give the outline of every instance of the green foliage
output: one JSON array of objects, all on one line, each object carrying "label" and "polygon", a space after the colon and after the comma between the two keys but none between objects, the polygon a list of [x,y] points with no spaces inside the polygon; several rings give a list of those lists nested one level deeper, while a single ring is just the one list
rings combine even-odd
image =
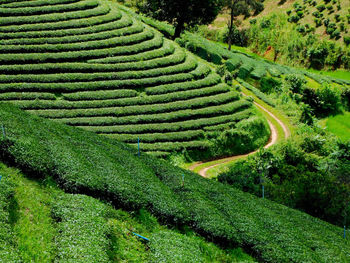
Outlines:
[{"label": "green foliage", "polygon": [[292,92],[302,94],[303,91],[307,82],[304,76],[296,74],[290,74],[292,75],[287,75],[285,78],[285,80],[290,88]]},{"label": "green foliage", "polygon": [[[236,113],[247,108],[228,107],[237,99],[237,95],[228,92],[228,86],[204,63],[200,62],[192,55],[174,43],[164,38],[162,34],[141,22],[143,21],[167,35],[174,34],[172,26],[135,13],[131,10],[116,4],[94,0],[74,1],[66,3],[54,2],[50,5],[41,0],[27,6],[24,2],[14,9],[11,3],[0,11],[5,18],[2,22],[0,36],[2,40],[0,60],[2,65],[0,69],[0,100],[13,102],[22,108],[46,117],[113,137],[132,144],[139,136],[146,141],[144,147],[158,155],[167,156],[174,150],[183,150],[187,145],[191,150],[207,148],[207,134],[198,133],[198,129],[204,129],[209,126],[224,125],[229,123],[229,116],[237,121],[253,113]],[[186,47],[206,59],[220,65],[223,61],[223,55],[209,49],[204,41],[193,41],[194,37],[189,41],[178,41]],[[162,135],[159,140],[151,134],[152,129],[157,133],[167,132],[168,140]],[[232,74],[227,72],[223,75],[225,83],[232,84]],[[204,124],[207,116],[208,124]]]},{"label": "green foliage", "polygon": [[350,45],[350,36],[344,36],[344,40],[343,38],[345,44],[348,45]]},{"label": "green foliage", "polygon": [[345,142],[350,140],[350,129],[349,125],[350,123],[349,118],[350,120],[350,114],[349,112],[345,112],[345,113],[334,116],[329,116],[331,117],[327,118],[326,124],[327,130],[328,130],[334,134],[339,138]]},{"label": "green foliage", "polygon": [[145,0],[138,6],[140,11],[151,17],[155,18],[162,21],[166,21],[174,25],[175,27],[174,37],[177,38],[184,29],[185,25],[192,26],[202,24],[208,24],[214,20],[219,12],[222,4],[220,1],[207,0],[198,2],[198,1],[177,2],[165,0]]},{"label": "green foliage", "polygon": [[271,106],[275,106],[275,103],[265,94],[258,89],[241,79],[238,78],[237,81],[243,86],[254,93],[257,97]]},{"label": "green foliage", "polygon": [[317,68],[321,68],[324,66],[325,62],[326,59],[329,53],[329,50],[325,42],[320,42],[322,43],[315,44],[309,48],[308,47],[307,54],[307,55],[312,67]]},{"label": "green foliage", "polygon": [[[214,181],[209,181],[192,173],[172,166],[165,162],[143,154],[139,157],[135,156],[136,150],[116,141],[77,129],[28,115],[11,106],[2,104],[0,114],[2,122],[6,127],[8,136],[6,140],[1,139],[1,158],[14,161],[25,170],[38,177],[44,177],[51,174],[63,188],[72,192],[87,193],[110,200],[116,205],[131,209],[144,207],[169,224],[188,225],[201,234],[216,241],[234,244],[248,248],[263,261],[273,261],[277,262],[292,261],[300,262],[314,258],[319,262],[325,262],[330,258],[337,263],[348,259],[349,243],[340,236],[341,229],[296,211],[266,200],[261,200]],[[59,206],[56,214],[63,219],[62,223],[66,222],[80,210],[65,213]],[[93,234],[94,240],[101,240],[100,246],[104,246],[105,242],[103,237],[105,228],[98,227],[98,231]],[[85,217],[96,216],[95,212],[90,214],[87,206]],[[185,175],[185,185],[181,186],[182,173]],[[66,244],[65,237],[60,244],[64,250]],[[74,207],[74,202],[69,202],[68,207]],[[94,255],[94,249],[86,255]],[[97,246],[97,242],[92,242],[93,246]],[[270,247],[275,247],[273,254]],[[312,239],[312,243],[304,241]],[[104,258],[104,253],[98,256]],[[292,239],[293,246],[289,245]]]},{"label": "green foliage", "polygon": [[16,181],[15,196],[14,196],[17,207],[16,215],[17,219],[13,227],[14,236],[16,237],[16,243],[21,259],[25,262],[37,261],[38,262],[54,262],[56,247],[54,241],[54,239],[57,234],[51,215],[51,210],[50,203],[53,202],[53,197],[50,190],[44,189],[40,185],[29,180],[23,177],[19,172],[12,169],[6,169],[6,173],[11,176],[11,180]]},{"label": "green foliage", "polygon": [[325,10],[326,8],[327,7],[323,4],[321,4],[316,7],[319,12],[321,12]]},{"label": "green foliage", "polygon": [[[225,173],[219,177],[219,181],[225,182],[231,184],[235,187],[259,196],[261,195],[261,182],[260,177],[264,177],[265,193],[268,198],[291,207],[299,209],[315,216],[325,219],[330,222],[343,226],[344,220],[344,211],[349,212],[350,189],[348,183],[342,180],[348,176],[347,168],[349,165],[349,158],[339,152],[342,148],[346,151],[348,144],[337,144],[331,139],[326,139],[326,137],[310,131],[301,137],[293,138],[273,149],[263,150],[258,154],[245,161],[241,161],[237,162],[230,168],[229,172]],[[349,225],[350,221],[347,217],[346,225]]]},{"label": "green foliage", "polygon": [[260,83],[260,90],[265,93],[268,93],[275,92],[279,91],[280,87],[282,84],[280,80],[270,77],[262,77]]},{"label": "green foliage", "polygon": [[109,230],[106,227],[106,206],[102,204],[98,201],[90,197],[79,195],[65,195],[61,196],[58,196],[52,206],[53,217],[59,222],[57,226],[59,234],[55,239],[57,250],[56,262],[87,262],[109,262],[107,251],[110,244],[107,235]]},{"label": "green foliage", "polygon": [[335,114],[339,112],[341,108],[341,91],[337,88],[330,85],[323,85],[323,86],[315,90],[309,88],[304,90],[303,98],[304,102],[308,104],[313,108],[316,115],[319,116],[326,116],[331,114]]},{"label": "green foliage", "polygon": [[1,181],[0,194],[0,256],[0,261],[5,262],[21,262],[19,255],[19,252],[16,247],[16,243],[12,229],[11,223],[15,218],[16,208],[14,200],[15,190],[15,185],[9,180],[9,176],[5,174],[5,170],[2,164],[0,164],[0,173],[2,177]]}]

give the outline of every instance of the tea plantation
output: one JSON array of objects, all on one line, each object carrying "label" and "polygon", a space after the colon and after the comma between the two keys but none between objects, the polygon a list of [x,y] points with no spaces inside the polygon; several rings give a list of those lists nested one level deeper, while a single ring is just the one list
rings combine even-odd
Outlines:
[{"label": "tea plantation", "polygon": [[[0,119],[5,127],[5,135],[0,138],[0,154],[1,160],[21,168],[26,174],[36,178],[45,178],[52,176],[59,185],[68,192],[86,194],[109,201],[116,207],[121,207],[128,210],[146,209],[168,225],[190,227],[203,236],[219,244],[240,246],[263,262],[350,262],[350,241],[342,237],[342,229],[298,211],[286,207],[267,200],[263,200],[218,182],[205,179],[191,172],[175,167],[164,161],[145,154],[136,155],[136,149],[112,139],[25,113],[9,104],[0,103]],[[62,226],[74,220],[75,214],[64,210],[68,217],[62,215],[59,206],[56,210],[62,221]],[[67,239],[63,236],[59,241],[62,247],[66,246]],[[12,249],[9,255],[16,261],[16,250]],[[96,238],[104,233],[102,229],[96,232]],[[6,252],[12,245],[6,243]],[[184,185],[182,185],[182,175],[184,175]],[[6,231],[1,231],[2,235],[7,235]],[[98,249],[103,249],[104,242]],[[5,202],[3,209],[7,207]]]},{"label": "tea plantation", "polygon": [[[215,149],[214,145],[222,131],[235,128],[237,123],[246,120],[255,115],[251,102],[241,99],[238,93],[230,89],[215,72],[212,68],[175,43],[164,38],[162,34],[144,23],[136,16],[105,0],[93,0],[15,1],[5,0],[0,3],[0,101],[12,102],[21,108],[37,115],[95,132],[131,144],[136,144],[139,137],[143,151],[165,158],[170,153],[186,149],[209,157],[225,154]],[[261,119],[258,126],[256,121],[249,122],[250,130],[258,130],[259,136],[241,135],[247,137],[256,144],[245,149],[255,148],[263,144],[269,137],[268,130]],[[241,153],[241,149],[232,152]]]}]

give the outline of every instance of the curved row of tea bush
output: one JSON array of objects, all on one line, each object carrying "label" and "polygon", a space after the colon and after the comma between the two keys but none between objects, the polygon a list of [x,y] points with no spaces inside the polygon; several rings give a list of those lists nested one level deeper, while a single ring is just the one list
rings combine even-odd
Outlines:
[{"label": "curved row of tea bush", "polygon": [[14,162],[24,170],[42,179],[50,174],[66,190],[77,193],[87,193],[110,201],[117,206],[129,209],[137,209],[144,207],[163,221],[178,226],[189,226],[198,233],[218,243],[243,247],[255,255],[263,262],[348,262],[350,258],[350,241],[343,238],[342,229],[298,211],[288,208],[265,199],[261,199],[215,181],[210,181],[191,172],[172,166],[166,162],[141,153],[139,158],[136,150],[114,140],[78,129],[29,115],[7,104],[0,104],[0,118],[7,131],[7,138],[0,138],[0,157]]},{"label": "curved row of tea bush", "polygon": [[[0,13],[5,18],[0,21],[0,63],[0,100],[13,103],[24,109],[45,117],[100,133],[112,134],[124,141],[135,142],[130,139],[139,134],[149,134],[148,128],[159,133],[169,131],[174,133],[166,140],[164,135],[159,141],[148,139],[148,148],[155,152],[166,153],[180,148],[176,143],[186,142],[189,148],[208,144],[208,139],[219,135],[226,129],[232,129],[235,122],[255,114],[248,102],[243,100],[225,84],[212,68],[176,44],[164,38],[162,34],[153,29],[162,25],[135,14],[130,10],[105,0],[55,1],[42,0],[24,1],[5,1],[0,7]],[[191,132],[191,136],[184,132],[212,126],[211,134]],[[141,23],[145,19],[151,26]],[[219,130],[212,127],[216,125],[221,125]],[[125,139],[119,137],[124,133]],[[230,121],[228,116],[235,118]]]},{"label": "curved row of tea bush", "polygon": [[0,5],[0,14],[2,17],[11,16],[18,16],[22,15],[26,16],[39,15],[51,13],[64,12],[68,12],[89,9],[94,8],[98,6],[98,1],[96,0],[82,0],[82,1],[70,3],[66,3],[61,5],[49,6],[41,6],[35,7],[33,6],[29,7],[25,7],[7,8],[2,8]]},{"label": "curved row of tea bush", "polygon": [[88,34],[91,33],[109,30],[114,28],[118,28],[131,25],[131,18],[124,16],[116,9],[112,9],[110,12],[105,15],[81,19],[75,19],[66,21],[51,23],[25,24],[20,26],[6,26],[0,27],[0,36],[2,39],[31,38],[50,37],[54,36],[56,37],[70,35]]},{"label": "curved row of tea bush", "polygon": [[35,6],[52,5],[62,4],[66,3],[67,4],[77,2],[81,0],[52,0],[48,2],[47,0],[26,1],[18,1],[8,0],[4,0],[0,5],[2,7],[10,8],[27,7]]},{"label": "curved row of tea bush", "polygon": [[55,238],[55,242],[57,251],[55,262],[111,262],[107,253],[108,249],[109,251],[110,241],[108,237],[109,231],[106,218],[107,209],[106,205],[93,198],[81,195],[75,195],[65,194],[63,195],[58,195],[52,205],[52,216],[57,222],[57,230],[58,234]]},{"label": "curved row of tea bush", "polygon": [[[146,107],[143,105],[138,105],[126,107],[116,107],[98,108],[76,109],[59,109],[29,110],[43,117],[54,118],[62,118],[83,117],[106,116],[116,116],[114,117],[128,116],[144,114],[156,114],[192,108],[193,109],[204,108],[210,106],[221,105],[232,101],[232,97],[228,96],[231,94],[238,94],[233,92],[226,93],[209,97],[201,98],[196,98],[188,100],[184,102],[180,101],[161,104],[153,104]],[[17,101],[16,104],[20,105],[20,101]]]},{"label": "curved row of tea bush", "polygon": [[[122,97],[118,99],[93,100],[67,101],[50,101],[46,100],[34,101],[12,101],[24,109],[80,109],[118,107],[148,105],[156,104],[161,107],[167,103],[173,103],[177,102],[185,104],[187,100],[198,99],[198,96],[203,96],[210,97],[210,99],[221,99],[223,95],[230,95],[229,99],[238,101],[239,97],[238,93],[233,92],[229,92],[229,88],[222,83],[212,87],[205,87],[200,89],[157,95],[149,96],[144,98],[137,96],[133,96],[124,98]],[[203,101],[210,102],[207,98],[203,98]],[[145,108],[145,112],[147,112],[147,106]],[[213,97],[214,95],[218,95],[218,97]],[[126,90],[118,90],[122,92]],[[188,108],[191,105],[187,105]],[[119,91],[117,90],[112,92]]]}]

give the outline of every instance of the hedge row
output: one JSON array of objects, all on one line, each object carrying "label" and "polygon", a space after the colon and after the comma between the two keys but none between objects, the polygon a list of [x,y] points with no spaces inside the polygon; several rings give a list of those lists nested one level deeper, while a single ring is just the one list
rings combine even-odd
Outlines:
[{"label": "hedge row", "polygon": [[229,71],[231,72],[238,68],[240,66],[241,62],[242,62],[240,57],[236,56],[231,57],[233,58],[228,59],[225,63],[226,66]]},{"label": "hedge row", "polygon": [[199,129],[201,130],[189,130],[180,132],[158,133],[133,134],[106,134],[104,135],[114,139],[128,143],[134,143],[138,141],[139,138],[141,143],[142,142],[146,143],[161,142],[176,142],[191,141],[195,139],[204,139],[204,134],[203,130]]},{"label": "hedge row", "polygon": [[253,71],[255,62],[252,60],[247,58],[246,60],[242,61],[242,64],[239,69],[238,73],[238,77],[242,79],[244,79],[248,78],[251,72]]},{"label": "hedge row", "polygon": [[73,3],[80,1],[81,0],[50,0],[49,2],[46,0],[27,1],[16,1],[8,0],[10,1],[4,0],[6,1],[1,1],[6,4],[1,4],[1,7],[8,8],[30,7],[49,5],[68,4]]},{"label": "hedge row", "polygon": [[[210,181],[188,171],[175,167],[164,161],[143,154],[139,157],[135,156],[136,150],[117,141],[53,122],[32,117],[8,105],[0,105],[0,118],[7,128],[9,136],[6,140],[1,138],[1,156],[14,161],[21,167],[31,171],[33,175],[44,177],[51,174],[64,189],[75,192],[86,192],[111,201],[117,205],[129,209],[146,208],[155,215],[169,224],[189,226],[202,235],[218,243],[241,246],[255,255],[262,262],[348,262],[350,258],[350,242],[342,237],[342,229],[312,217],[304,213],[288,208],[265,199],[261,199],[215,181]],[[186,180],[182,187],[182,174]]]},{"label": "hedge row", "polygon": [[122,15],[122,13],[115,9],[112,9],[108,14],[101,16],[92,17],[83,19],[71,20],[59,22],[51,23],[25,24],[20,26],[8,26],[0,27],[0,38],[3,39],[30,38],[51,37],[57,37],[71,35],[75,35],[86,34],[120,28],[131,25],[132,21],[129,16]]},{"label": "hedge row", "polygon": [[237,78],[237,81],[243,86],[254,93],[258,98],[270,105],[274,107],[275,107],[275,103],[265,94],[258,89],[241,79],[239,78]]},{"label": "hedge row", "polygon": [[[57,62],[73,61],[87,59],[99,58],[109,56],[118,55],[137,54],[146,51],[161,47],[163,43],[163,37],[158,33],[156,33],[153,38],[142,42],[131,45],[123,46],[119,46],[107,48],[101,48],[93,50],[72,51],[68,52],[50,53],[43,54],[37,53],[13,54],[10,56],[6,54],[0,54],[0,62],[4,64],[7,63],[19,63],[17,64],[34,62],[35,63],[41,63],[54,61]],[[145,33],[144,35],[138,37],[146,37]],[[151,34],[151,32],[147,30],[148,34]],[[138,39],[132,39],[135,41]]]},{"label": "hedge row", "polygon": [[0,165],[0,172],[2,177],[1,181],[0,194],[0,262],[10,262],[12,263],[21,262],[18,252],[16,248],[15,238],[12,229],[10,215],[11,203],[13,202],[14,194],[14,186],[12,182],[10,182],[8,177],[3,169],[1,162]]},{"label": "hedge row", "polygon": [[251,103],[243,100],[238,100],[240,101],[231,102],[223,105],[207,107],[193,110],[191,109],[149,115],[144,114],[142,115],[136,115],[125,117],[119,117],[115,118],[111,117],[104,117],[82,118],[65,118],[59,119],[59,121],[70,125],[78,126],[100,126],[123,125],[139,124],[173,122],[182,121],[191,119],[194,120],[200,118],[218,116],[225,114],[232,113],[245,108],[251,106]]},{"label": "hedge row", "polygon": [[55,100],[56,98],[56,96],[55,95],[51,93],[31,92],[9,92],[7,93],[1,93],[0,96],[0,100],[34,100],[38,99],[43,100]]},{"label": "hedge row", "polygon": [[158,58],[164,57],[174,53],[175,49],[175,45],[170,41],[164,38],[164,42],[162,47],[153,49],[149,51],[141,52],[137,54],[125,56],[114,56],[97,59],[92,59],[87,61],[90,63],[100,63],[104,64],[104,63],[108,64],[117,63],[123,63],[137,61],[145,61]]},{"label": "hedge row", "polygon": [[145,89],[147,95],[153,95],[164,94],[172,92],[184,91],[186,90],[197,89],[208,86],[212,86],[217,84],[221,82],[221,78],[217,74],[211,73],[204,78],[193,81],[163,85],[153,87],[149,87]]},{"label": "hedge row", "polygon": [[6,8],[1,7],[0,5],[0,16],[4,17],[13,16],[26,16],[39,15],[53,13],[68,12],[85,10],[97,7],[100,3],[96,0],[82,0],[80,1],[71,3],[67,3],[60,5],[47,6],[47,5],[40,6],[34,7],[33,6],[29,7]]},{"label": "hedge row", "polygon": [[[69,93],[63,94],[63,98],[68,101],[82,101],[86,100],[90,101],[99,100],[106,100],[110,99],[127,98],[134,97],[138,96],[138,92],[134,90],[130,90],[124,89],[125,90],[120,90],[102,91],[104,90],[98,91],[87,91],[83,92]],[[24,93],[22,94],[26,94],[28,93]],[[1,94],[0,97],[1,99]]]},{"label": "hedge row", "polygon": [[[143,97],[139,96],[131,96],[126,98],[114,99],[106,99],[101,102],[101,99],[84,101],[75,101],[73,102],[69,101],[59,100],[51,102],[47,101],[34,101],[18,102],[22,109],[80,109],[117,107],[117,106],[121,107],[142,105],[163,104],[171,102],[182,101],[192,99],[199,97],[212,96],[218,94],[225,93],[229,91],[229,87],[222,83],[217,86],[199,89],[173,93]],[[231,99],[234,100],[240,99],[237,93],[235,94],[231,93]],[[129,92],[124,93],[123,90],[119,90],[121,94],[125,94],[126,97],[129,93]],[[114,91],[118,93],[118,90]],[[65,98],[65,95],[62,96]]]},{"label": "hedge row", "polygon": [[226,115],[222,114],[223,115],[213,117],[205,118],[200,118],[192,120],[181,121],[177,122],[165,123],[157,123],[128,125],[102,126],[77,126],[86,130],[101,134],[118,133],[123,134],[121,133],[136,134],[150,132],[173,132],[190,130],[203,128],[204,127],[228,122],[237,121],[247,118],[251,113],[251,109],[247,109],[236,113],[230,113]]},{"label": "hedge row", "polygon": [[106,217],[107,209],[106,205],[97,200],[87,196],[79,195],[63,194],[65,195],[58,195],[52,205],[52,216],[58,221],[57,226],[58,234],[55,238],[56,248],[57,248],[55,262],[110,262],[107,252],[111,243],[108,238],[109,231],[108,230]]},{"label": "hedge row", "polygon": [[[59,44],[54,44],[30,45],[32,44],[24,45],[8,45],[0,46],[0,53],[23,53],[27,55],[31,55],[36,56],[40,53],[43,52],[42,56],[46,57],[46,55],[50,56],[52,54],[46,54],[46,52],[60,53],[61,52],[83,51],[97,49],[110,48],[127,45],[135,44],[154,38],[154,31],[148,28],[142,30],[143,28],[141,24],[134,34],[123,36],[118,35],[113,37],[113,33],[110,32],[110,38],[107,34],[103,37],[108,37],[107,39],[94,40],[88,41],[82,39],[82,42],[75,43]],[[78,36],[78,38],[83,38],[82,36]]]},{"label": "hedge row", "polygon": [[67,118],[82,117],[113,116],[118,117],[132,115],[163,113],[164,112],[170,112],[189,108],[194,109],[218,105],[232,101],[238,94],[234,92],[230,92],[201,98],[188,99],[185,103],[182,101],[173,102],[161,104],[153,104],[146,107],[143,105],[138,105],[126,107],[113,107],[103,108],[81,109],[65,109],[53,110],[49,109],[41,110],[29,110],[32,112],[44,117],[51,118]]},{"label": "hedge row", "polygon": [[[210,147],[210,143],[207,141],[190,141],[186,142],[170,142],[172,143],[165,142],[145,143],[140,143],[140,148],[144,151],[158,151],[175,152],[179,152],[184,149],[189,150],[198,150],[207,151]],[[136,144],[130,144],[130,145],[135,147],[138,145]]]},{"label": "hedge row", "polygon": [[[78,34],[74,36],[70,35],[66,36],[54,36],[50,37],[49,36],[32,38],[27,37],[14,39],[2,40],[3,45],[11,45],[10,48],[15,47],[12,45],[39,45],[58,44],[62,44],[82,42],[88,41],[99,40],[104,40],[110,38],[119,37],[123,37],[129,35],[140,33],[144,30],[144,26],[142,24],[135,21],[130,22],[129,19],[124,19],[125,17],[124,15],[123,18],[119,20],[121,22],[118,24],[113,24],[110,26],[118,26],[116,29],[112,27],[107,30],[102,31],[98,32],[93,32],[85,34],[79,34],[79,30],[76,30]],[[27,35],[23,32],[23,36]],[[8,52],[12,52],[11,48]],[[60,35],[62,32],[58,31]],[[122,25],[124,25],[123,27],[119,27]],[[124,24],[120,23],[123,22]]]},{"label": "hedge row", "polygon": [[[124,89],[144,87],[151,86],[155,86],[165,84],[195,80],[199,78],[203,78],[210,73],[210,68],[204,64],[200,64],[197,68],[187,73],[181,73],[169,75],[158,76],[140,79],[115,80],[103,81],[88,82],[62,83],[21,83],[21,86],[17,83],[1,84],[0,87],[0,91],[5,92],[33,91],[38,92],[65,92],[88,91],[88,90],[92,91],[101,89],[106,90],[116,89],[120,88]],[[178,65],[176,69],[181,70],[181,65]],[[153,73],[158,74],[156,70],[154,70]],[[173,70],[172,68],[165,70]],[[189,67],[193,65],[188,64]]]},{"label": "hedge row", "polygon": [[266,73],[266,66],[263,64],[259,64],[255,65],[255,66],[253,70],[250,74],[250,76],[254,79],[259,80],[266,75],[267,71]]},{"label": "hedge row", "polygon": [[[42,76],[42,74],[49,73],[49,76],[55,76],[54,73],[66,73],[65,75],[76,72],[81,73],[86,73],[109,72],[111,73],[120,71],[143,70],[158,68],[175,65],[184,62],[186,58],[186,53],[180,48],[176,48],[173,53],[168,56],[153,59],[144,61],[145,60],[140,59],[140,61],[119,63],[117,64],[107,64],[85,63],[52,63],[34,64],[12,65],[6,65],[0,66],[0,73],[9,75],[13,75],[12,77],[13,79],[17,78],[16,75],[23,74],[27,74],[30,76],[29,74],[38,74],[37,77]],[[142,58],[142,54],[138,56]]]},{"label": "hedge row", "polygon": [[108,13],[111,9],[107,2],[98,2],[102,4],[100,4],[96,7],[91,9],[79,11],[68,12],[48,14],[41,15],[23,16],[7,17],[3,17],[0,21],[0,26],[17,25],[27,24],[46,23],[64,21],[74,19],[86,18],[103,15]]},{"label": "hedge row", "polygon": [[208,257],[215,255],[206,255],[203,249],[203,245],[197,240],[180,234],[167,231],[162,231],[152,235],[150,241],[149,245],[151,254],[150,258],[150,262],[154,263],[159,262],[185,262],[198,263],[209,262]]},{"label": "hedge row", "polygon": [[[66,85],[69,89],[70,83],[76,84],[78,82],[93,82],[100,81],[121,80],[125,80],[142,79],[161,76],[169,75],[173,75],[179,73],[184,73],[189,72],[193,70],[197,67],[197,63],[196,59],[192,57],[189,57],[182,63],[171,66],[167,66],[160,68],[154,68],[146,70],[128,71],[118,72],[118,74],[111,74],[111,72],[85,73],[69,73],[47,74],[41,74],[33,75],[35,74],[12,75],[0,75],[0,83],[47,83],[55,83],[59,84],[67,82]],[[183,59],[180,54],[179,60]]]}]

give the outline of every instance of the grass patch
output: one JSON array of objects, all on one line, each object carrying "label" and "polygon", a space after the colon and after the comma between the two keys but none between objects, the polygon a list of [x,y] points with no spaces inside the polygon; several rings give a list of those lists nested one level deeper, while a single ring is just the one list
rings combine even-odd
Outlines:
[{"label": "grass patch", "polygon": [[51,190],[46,188],[45,190],[38,182],[29,180],[16,170],[6,167],[0,163],[0,172],[9,175],[12,181],[16,182],[15,193],[16,211],[13,211],[14,216],[13,223],[14,233],[20,257],[26,262],[53,262],[55,247],[53,240],[56,234],[56,230],[51,216],[50,203],[52,201]]},{"label": "grass patch", "polygon": [[350,140],[350,112],[345,112],[345,113],[334,116],[329,117],[326,121],[326,125],[327,129],[328,130],[334,134],[342,140]]},{"label": "grass patch", "polygon": [[350,80],[350,71],[343,70],[329,71],[320,71],[312,69],[308,69],[309,71],[317,74],[324,75],[340,79],[349,80]]}]

